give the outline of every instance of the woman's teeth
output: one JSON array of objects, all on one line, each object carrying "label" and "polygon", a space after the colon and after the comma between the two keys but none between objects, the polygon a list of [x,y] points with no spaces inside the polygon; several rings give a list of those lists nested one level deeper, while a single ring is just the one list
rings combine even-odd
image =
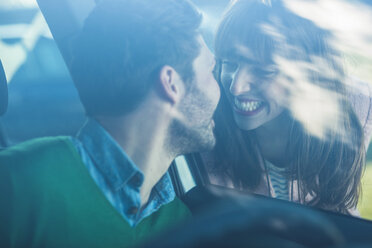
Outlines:
[{"label": "woman's teeth", "polygon": [[246,100],[242,101],[235,98],[235,104],[236,108],[242,111],[249,112],[255,111],[256,110],[261,107],[263,103],[262,101],[250,100]]}]

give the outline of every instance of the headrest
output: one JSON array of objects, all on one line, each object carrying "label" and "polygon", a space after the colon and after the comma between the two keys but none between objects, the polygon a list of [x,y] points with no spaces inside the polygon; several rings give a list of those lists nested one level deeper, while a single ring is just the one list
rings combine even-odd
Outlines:
[{"label": "headrest", "polygon": [[7,82],[4,70],[0,59],[0,116],[4,114],[6,112],[8,104],[8,91]]}]

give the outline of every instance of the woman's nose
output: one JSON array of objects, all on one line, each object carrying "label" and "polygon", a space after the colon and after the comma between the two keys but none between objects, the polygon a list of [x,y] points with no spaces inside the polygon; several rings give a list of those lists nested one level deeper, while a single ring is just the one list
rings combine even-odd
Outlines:
[{"label": "woman's nose", "polygon": [[232,80],[230,87],[230,93],[235,96],[250,92],[252,89],[253,85],[253,81],[254,81],[248,70],[244,68],[239,68],[236,72],[233,77]]}]

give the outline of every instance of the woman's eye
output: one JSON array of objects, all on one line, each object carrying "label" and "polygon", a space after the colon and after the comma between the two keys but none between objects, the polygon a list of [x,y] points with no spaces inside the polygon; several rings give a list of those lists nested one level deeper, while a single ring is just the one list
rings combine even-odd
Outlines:
[{"label": "woman's eye", "polygon": [[271,70],[263,70],[261,71],[262,75],[266,75],[267,76],[275,74],[275,71]]},{"label": "woman's eye", "polygon": [[257,69],[253,70],[255,75],[260,76],[266,78],[273,77],[277,75],[278,71],[275,69],[267,69],[255,68]]},{"label": "woman's eye", "polygon": [[274,70],[276,69],[272,70],[267,70],[266,73],[266,77],[268,77],[272,78],[276,76],[278,74],[278,70]]}]

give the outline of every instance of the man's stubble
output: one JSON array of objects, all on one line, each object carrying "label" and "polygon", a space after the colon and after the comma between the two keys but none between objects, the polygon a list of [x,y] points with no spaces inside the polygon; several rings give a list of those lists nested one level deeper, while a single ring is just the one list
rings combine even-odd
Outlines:
[{"label": "man's stubble", "polygon": [[169,131],[169,149],[177,155],[186,154],[194,152],[198,152],[209,151],[214,147],[216,140],[211,122],[211,118],[214,112],[215,108],[214,106],[205,94],[195,87],[189,86],[190,88],[188,92],[180,103],[180,111],[184,116],[186,121],[175,120],[171,123]]}]

